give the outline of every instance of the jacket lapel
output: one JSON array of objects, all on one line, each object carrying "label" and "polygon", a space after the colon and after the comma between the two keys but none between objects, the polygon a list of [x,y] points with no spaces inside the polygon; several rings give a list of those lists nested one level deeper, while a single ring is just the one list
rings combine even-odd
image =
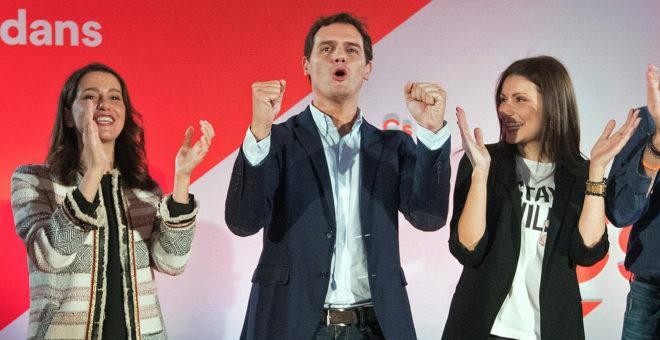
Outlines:
[{"label": "jacket lapel", "polygon": [[361,135],[360,156],[360,175],[361,179],[360,202],[360,217],[364,234],[369,234],[371,225],[368,212],[369,206],[375,183],[375,179],[383,147],[382,132],[364,120],[360,130]]},{"label": "jacket lapel", "polygon": [[332,228],[336,229],[335,209],[332,188],[329,173],[322,142],[317,128],[314,121],[309,106],[306,110],[299,114],[298,124],[294,127],[293,131],[308,155],[312,164],[319,184],[320,184],[322,195],[322,199],[325,209],[324,213]]},{"label": "jacket lapel", "polygon": [[[506,194],[512,202],[514,212],[515,212],[514,220],[511,224],[512,228],[511,232],[512,242],[516,254],[519,254],[520,250],[521,236],[521,229],[522,209],[521,196],[516,169],[516,155],[515,148],[509,145],[504,145],[505,149],[503,160],[504,161],[498,165],[504,168],[500,169],[504,174],[501,179],[493,178],[494,181],[503,180],[503,183]],[[496,193],[494,197],[499,197]]]},{"label": "jacket lapel", "polygon": [[576,175],[563,167],[558,166],[554,176],[555,186],[555,192],[549,219],[549,225],[547,233],[547,239],[545,247],[542,272],[545,272],[545,268],[555,248],[555,243],[560,232],[561,232],[560,228],[571,197],[575,188]]}]

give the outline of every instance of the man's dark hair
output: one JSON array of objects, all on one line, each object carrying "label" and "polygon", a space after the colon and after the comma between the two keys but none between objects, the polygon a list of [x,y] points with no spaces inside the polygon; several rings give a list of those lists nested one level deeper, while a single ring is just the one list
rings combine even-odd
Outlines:
[{"label": "man's dark hair", "polygon": [[321,17],[314,22],[307,34],[304,47],[304,55],[308,60],[310,57],[314,43],[314,39],[316,34],[320,28],[336,23],[353,25],[357,29],[361,36],[363,41],[363,46],[367,64],[373,59],[373,54],[371,38],[369,35],[363,22],[349,13],[339,13],[329,16]]}]

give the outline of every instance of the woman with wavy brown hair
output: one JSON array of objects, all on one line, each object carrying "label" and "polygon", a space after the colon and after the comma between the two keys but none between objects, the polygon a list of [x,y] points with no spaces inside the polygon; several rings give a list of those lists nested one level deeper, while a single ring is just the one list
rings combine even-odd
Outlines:
[{"label": "woman with wavy brown hair", "polygon": [[443,339],[565,339],[584,339],[580,294],[575,269],[576,265],[589,266],[604,258],[609,246],[606,229],[603,198],[606,184],[604,177],[606,167],[628,140],[639,123],[637,112],[631,111],[625,124],[614,134],[615,121],[609,122],[591,150],[591,161],[584,160],[579,151],[580,141],[579,117],[572,82],[564,66],[552,57],[542,56],[515,61],[503,72],[496,87],[495,100],[500,126],[500,142],[490,145],[484,145],[481,130],[477,128],[472,136],[463,109],[456,109],[465,155],[459,165],[454,194],[454,208],[449,239],[450,251],[464,267],[453,297]]},{"label": "woman with wavy brown hair", "polygon": [[193,127],[187,127],[183,144],[176,155],[174,189],[171,195],[163,197],[160,189],[148,173],[140,116],[131,103],[125,82],[116,71],[102,64],[90,64],[75,71],[66,81],[61,93],[46,164],[21,166],[13,173],[11,199],[17,233],[27,248],[31,298],[28,337],[32,339],[64,338],[71,339],[165,339],[166,335],[156,292],[153,269],[175,276],[182,273],[189,257],[197,211],[196,202],[188,192],[192,170],[202,161],[210,146],[214,134],[211,124],[200,120],[202,135],[197,143],[192,143]]}]

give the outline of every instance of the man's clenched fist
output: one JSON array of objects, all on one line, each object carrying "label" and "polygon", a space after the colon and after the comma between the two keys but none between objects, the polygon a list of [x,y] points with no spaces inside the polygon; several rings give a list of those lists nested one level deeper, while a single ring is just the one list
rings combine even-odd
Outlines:
[{"label": "man's clenched fist", "polygon": [[283,96],[287,83],[283,80],[277,80],[262,82],[256,82],[252,84],[252,121],[250,127],[252,133],[258,142],[267,137],[270,133],[273,122],[280,110]]},{"label": "man's clenched fist", "polygon": [[413,118],[423,127],[435,133],[443,127],[446,99],[446,92],[439,85],[431,83],[415,82],[408,82],[404,88],[404,95],[407,107]]}]

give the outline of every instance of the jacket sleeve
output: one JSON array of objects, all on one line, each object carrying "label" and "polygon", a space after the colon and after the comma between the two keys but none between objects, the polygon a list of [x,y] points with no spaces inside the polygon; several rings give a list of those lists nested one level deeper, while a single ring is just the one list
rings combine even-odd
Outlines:
[{"label": "jacket sleeve", "polygon": [[238,236],[248,236],[256,233],[270,224],[274,202],[273,197],[279,183],[280,164],[277,138],[278,134],[277,126],[273,126],[271,133],[271,144],[269,153],[261,163],[253,165],[247,160],[241,147],[233,168],[225,204],[225,220],[229,229]]},{"label": "jacket sleeve", "polygon": [[39,270],[51,273],[57,273],[65,269],[74,262],[77,254],[91,230],[97,229],[105,218],[101,211],[95,211],[99,203],[98,198],[92,203],[86,202],[77,189],[68,191],[63,201],[60,205],[55,200],[54,186],[47,168],[32,166],[21,166],[13,174],[11,180],[11,202],[17,234],[24,242],[29,257]]},{"label": "jacket sleeve", "polygon": [[458,238],[458,222],[463,211],[471,183],[472,166],[465,154],[459,163],[454,190],[453,212],[450,224],[449,249],[452,254],[463,266],[476,267],[481,263],[485,255],[487,242],[489,237],[487,227],[484,234],[473,250],[469,250],[461,244]]},{"label": "jacket sleeve", "polygon": [[607,231],[607,228],[597,243],[591,247],[587,247],[584,242],[577,226],[573,231],[571,242],[571,259],[577,264],[581,266],[589,266],[593,265],[604,257],[607,253],[609,249],[609,243]]},{"label": "jacket sleeve", "polygon": [[171,195],[161,199],[157,209],[157,216],[151,237],[151,256],[153,265],[155,269],[163,273],[171,275],[176,275],[181,274],[184,270],[189,258],[196,224],[196,217],[198,210],[197,203],[191,195],[191,204],[179,204],[173,201]]},{"label": "jacket sleeve", "polygon": [[646,194],[651,180],[646,174],[641,165],[641,161],[646,143],[655,130],[654,124],[647,109],[643,107],[640,112],[641,122],[633,136],[615,158],[612,165],[607,185],[606,201],[606,214],[611,223],[619,228],[636,223],[641,217],[645,215],[649,207],[650,199]]},{"label": "jacket sleeve", "polygon": [[420,142],[416,145],[409,136],[405,135],[400,147],[401,172],[400,201],[399,209],[410,223],[419,230],[432,231],[440,229],[445,224],[447,219],[451,172],[449,156],[451,147],[449,139],[437,150],[432,151]]}]

